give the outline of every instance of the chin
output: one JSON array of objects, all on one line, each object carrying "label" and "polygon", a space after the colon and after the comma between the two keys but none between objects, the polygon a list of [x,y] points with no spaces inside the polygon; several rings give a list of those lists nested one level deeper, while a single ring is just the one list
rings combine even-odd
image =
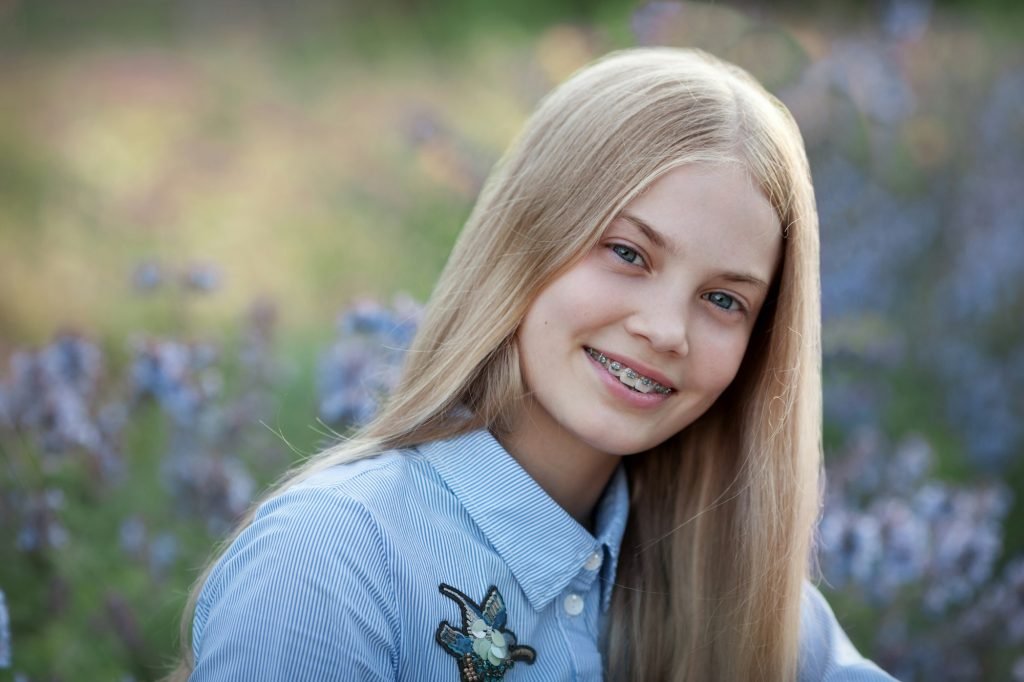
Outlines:
[{"label": "chin", "polygon": [[590,445],[595,449],[612,456],[627,456],[645,452],[661,443],[668,439],[655,440],[648,438],[642,439],[619,437],[605,437],[589,441]]}]

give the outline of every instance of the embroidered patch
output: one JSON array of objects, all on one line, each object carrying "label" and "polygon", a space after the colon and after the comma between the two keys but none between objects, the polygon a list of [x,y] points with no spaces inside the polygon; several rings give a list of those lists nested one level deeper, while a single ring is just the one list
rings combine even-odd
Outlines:
[{"label": "embroidered patch", "polygon": [[499,682],[517,660],[531,665],[536,659],[536,651],[531,647],[517,644],[515,633],[506,628],[507,616],[504,601],[497,587],[490,587],[483,601],[478,605],[462,592],[442,582],[438,587],[441,593],[459,604],[463,621],[461,630],[455,629],[446,621],[441,622],[434,637],[448,653],[457,659],[462,682]]}]

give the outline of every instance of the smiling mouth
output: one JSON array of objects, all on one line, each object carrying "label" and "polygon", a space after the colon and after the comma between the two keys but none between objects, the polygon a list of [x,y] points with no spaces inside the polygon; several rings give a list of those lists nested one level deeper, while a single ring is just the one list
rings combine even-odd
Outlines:
[{"label": "smiling mouth", "polygon": [[666,395],[671,394],[674,390],[647,377],[617,361],[609,359],[601,352],[589,347],[585,347],[585,351],[596,361],[604,367],[609,373],[618,378],[620,382],[636,392],[643,393],[656,393]]}]

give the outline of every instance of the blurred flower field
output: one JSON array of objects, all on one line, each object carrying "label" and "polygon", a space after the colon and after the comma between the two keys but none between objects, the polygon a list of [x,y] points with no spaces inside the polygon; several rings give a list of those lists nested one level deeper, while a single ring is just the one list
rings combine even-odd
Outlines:
[{"label": "blurred flower field", "polygon": [[[394,16],[392,41],[371,51],[347,33],[323,28],[346,17],[329,13],[283,22],[273,13],[209,22],[194,2],[177,32],[116,40],[49,34],[0,46],[0,680],[154,680],[176,655],[178,619],[191,581],[241,512],[283,471],[370,416],[393,383],[427,295],[490,167],[539,98],[578,66],[615,47],[657,43],[703,47],[750,69],[788,104],[804,130],[815,178],[822,228],[827,490],[819,533],[821,586],[857,646],[901,680],[1024,680],[1024,265],[1024,59],[1020,15],[967,14],[919,0],[901,0],[834,16],[696,2],[596,3],[594,12],[528,22],[469,24],[457,41],[440,48]],[[28,25],[28,10],[0,3],[0,37]]]}]

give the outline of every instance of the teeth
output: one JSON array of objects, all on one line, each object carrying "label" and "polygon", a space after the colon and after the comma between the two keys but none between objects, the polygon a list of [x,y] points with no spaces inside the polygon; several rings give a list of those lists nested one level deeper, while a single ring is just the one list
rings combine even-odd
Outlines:
[{"label": "teeth", "polygon": [[643,394],[653,392],[661,394],[670,394],[673,390],[664,386],[620,363],[609,359],[602,353],[591,348],[586,348],[588,354],[607,369],[610,374],[619,378],[620,382]]}]

